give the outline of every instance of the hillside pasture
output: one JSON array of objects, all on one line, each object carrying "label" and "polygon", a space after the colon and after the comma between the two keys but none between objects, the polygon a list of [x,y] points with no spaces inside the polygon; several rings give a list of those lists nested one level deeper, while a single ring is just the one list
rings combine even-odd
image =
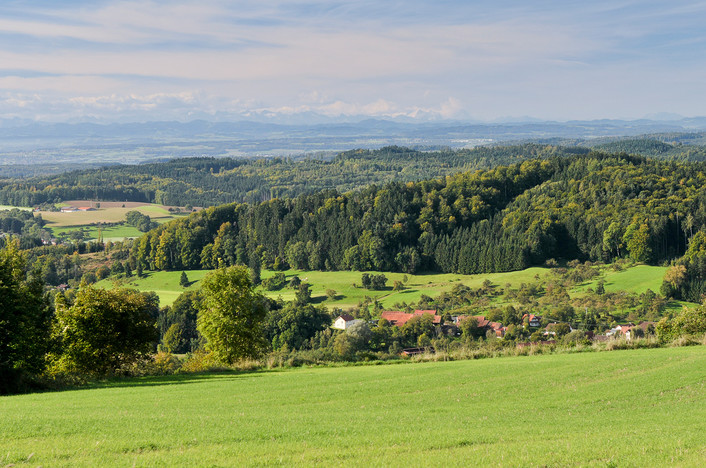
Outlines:
[{"label": "hillside pasture", "polygon": [[604,279],[604,287],[606,292],[629,291],[627,292],[643,293],[649,289],[656,293],[659,293],[667,267],[644,265],[636,265],[629,268],[618,271],[608,268],[602,268],[602,275],[575,288],[574,292],[583,292],[590,287],[595,290],[600,279]]},{"label": "hillside pasture", "polygon": [[379,466],[668,466],[701,467],[706,455],[706,346],[515,357],[482,360],[371,366],[308,368],[258,372],[150,377],[106,382],[87,389],[0,398],[0,465],[60,466]]},{"label": "hillside pasture", "polygon": [[190,290],[196,290],[200,288],[200,282],[209,270],[185,270],[190,283],[186,288],[179,285],[181,271],[157,272],[145,272],[142,278],[132,277],[116,281],[110,278],[102,280],[96,283],[97,287],[108,289],[120,286],[121,287],[133,288],[143,291],[153,291],[160,297],[160,306],[170,305],[184,292]]},{"label": "hillside pasture", "polygon": [[[335,309],[348,309],[356,306],[367,297],[378,300],[386,309],[392,308],[394,304],[403,302],[410,303],[418,302],[423,295],[434,297],[451,290],[456,284],[463,284],[472,288],[479,288],[487,280],[497,287],[504,287],[508,284],[513,288],[517,288],[523,283],[544,282],[551,276],[550,268],[534,267],[512,272],[470,275],[450,274],[409,274],[385,272],[366,272],[372,274],[384,273],[388,280],[386,288],[380,291],[364,289],[361,284],[362,271],[318,271],[288,270],[283,272],[288,280],[297,275],[302,281],[311,284],[312,298],[313,302]],[[641,293],[661,282],[665,268],[640,265],[619,272],[615,272],[605,267],[603,271],[607,290],[623,290],[630,293]],[[164,271],[147,272],[145,278],[131,278],[125,284],[143,291],[155,291],[159,295],[162,305],[170,305],[184,289],[179,285],[180,271],[165,272]],[[268,291],[259,286],[258,290],[269,297],[292,301],[295,297],[295,291],[287,287],[277,291]],[[203,270],[186,271],[191,282],[190,289],[198,288],[198,282],[208,272]],[[572,296],[584,294],[588,287],[596,288],[597,278],[570,291]],[[404,289],[397,291],[393,290],[394,281],[403,282]],[[273,276],[275,271],[263,270],[261,274],[263,279]],[[112,287],[113,283],[110,279],[97,283],[102,287]],[[337,292],[333,299],[329,299],[326,293],[329,288]]]}]

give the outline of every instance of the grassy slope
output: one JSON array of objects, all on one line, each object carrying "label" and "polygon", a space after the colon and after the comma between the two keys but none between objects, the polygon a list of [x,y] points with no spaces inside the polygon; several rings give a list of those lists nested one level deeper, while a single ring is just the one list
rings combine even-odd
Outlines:
[{"label": "grassy slope", "polygon": [[[643,292],[649,289],[656,293],[659,293],[664,275],[666,271],[667,267],[643,265],[638,265],[621,271],[616,271],[609,269],[605,269],[601,277],[605,282],[605,290],[608,292],[625,291],[638,292]],[[586,283],[576,288],[577,293],[583,291],[589,287],[595,289],[597,285],[599,278]]]},{"label": "grassy slope", "polygon": [[[295,274],[312,285],[312,297],[314,301],[330,306],[344,309],[354,307],[366,296],[377,298],[387,309],[399,302],[416,303],[423,293],[434,298],[442,292],[451,290],[459,282],[474,288],[480,287],[484,280],[488,279],[494,284],[502,286],[508,283],[517,288],[522,283],[536,282],[537,274],[542,280],[549,270],[545,268],[535,267],[525,270],[513,272],[472,275],[448,274],[430,274],[406,275],[408,280],[403,291],[392,291],[392,285],[395,280],[402,281],[405,275],[401,273],[385,273],[388,279],[388,288],[384,291],[374,291],[352,286],[355,282],[360,287],[362,273],[349,271],[329,272],[289,270],[284,272],[288,279]],[[607,291],[620,290],[641,293],[649,288],[658,293],[665,267],[656,267],[639,265],[620,272],[605,269],[606,287]],[[180,272],[150,272],[148,277],[143,279],[131,278],[130,285],[144,291],[157,291],[163,305],[171,304],[184,289],[179,286]],[[292,300],[295,292],[287,287],[279,291],[262,291],[272,297],[280,296],[285,300]],[[198,281],[205,275],[204,271],[195,270],[186,272],[191,281]],[[581,294],[588,287],[595,288],[597,281],[592,281],[577,287],[573,294]],[[327,288],[337,291],[336,300],[329,300],[326,295]],[[97,284],[102,287],[111,287],[112,282],[107,279]],[[262,271],[262,277],[267,278],[275,273],[270,271]],[[199,287],[197,282],[191,288]]]},{"label": "grassy slope", "polygon": [[195,290],[200,288],[199,281],[210,271],[204,270],[185,270],[190,283],[188,287],[184,288],[179,285],[181,271],[161,272],[147,272],[146,276],[142,278],[133,277],[123,282],[119,283],[115,282],[110,279],[99,281],[96,286],[104,288],[111,288],[119,285],[138,289],[142,291],[153,291],[157,293],[160,298],[160,305],[171,305],[182,292],[189,290]]},{"label": "grassy slope", "polygon": [[701,466],[706,456],[706,347],[699,347],[556,355],[403,365],[301,369],[244,374],[188,375],[123,381],[99,388],[0,398],[0,464],[21,463],[31,456],[29,464],[48,466],[228,466],[238,465],[457,466]]},{"label": "grassy slope", "polygon": [[[439,295],[442,291],[449,291],[456,283],[463,283],[473,287],[479,287],[486,278],[497,284],[504,284],[508,282],[514,284],[533,281],[536,274],[546,274],[546,268],[530,268],[523,271],[477,275],[443,274],[429,274],[407,275],[406,289],[402,291],[392,291],[392,285],[395,280],[402,281],[405,275],[401,273],[385,273],[388,279],[388,289],[383,291],[366,290],[360,286],[362,272],[352,271],[329,272],[290,270],[283,272],[290,278],[295,275],[312,285],[312,297],[315,302],[319,302],[331,307],[349,308],[355,306],[366,296],[377,297],[384,306],[388,307],[397,302],[417,302],[423,294],[434,297]],[[149,272],[146,278],[131,278],[126,285],[140,290],[157,292],[163,305],[171,304],[184,289],[179,286],[180,270],[171,272]],[[293,300],[295,293],[293,289],[285,288],[279,291],[261,291],[271,297],[281,297],[285,300]],[[193,282],[189,289],[198,288],[198,283],[208,271],[192,270],[187,272],[188,279]],[[326,295],[326,289],[334,289],[337,293],[336,300],[329,300]],[[114,283],[109,279],[96,283],[100,287],[111,287]],[[271,271],[262,271],[262,278],[268,278],[276,273]],[[355,282],[359,287],[352,287]]]}]

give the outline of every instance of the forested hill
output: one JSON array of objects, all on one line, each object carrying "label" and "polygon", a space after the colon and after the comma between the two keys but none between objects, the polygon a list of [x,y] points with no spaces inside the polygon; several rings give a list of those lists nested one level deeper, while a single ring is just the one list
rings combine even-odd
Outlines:
[{"label": "forested hill", "polygon": [[656,263],[683,255],[690,237],[706,225],[706,163],[678,163],[594,152],[586,155],[537,159],[483,171],[465,172],[443,178],[407,183],[396,182],[346,193],[329,190],[287,199],[276,199],[256,204],[231,204],[208,209],[181,220],[174,221],[149,232],[136,243],[133,254],[144,268],[161,269],[206,268],[237,263],[278,268],[289,264],[296,268],[417,271],[422,270],[469,273],[516,270],[553,258],[605,260],[629,256],[639,262]]},{"label": "forested hill", "polygon": [[483,147],[473,149],[421,152],[399,147],[388,147],[377,150],[358,150],[345,152],[329,161],[313,159],[281,159],[186,158],[157,163],[128,166],[114,166],[96,170],[77,171],[49,177],[39,177],[21,180],[0,180],[0,204],[32,206],[47,202],[54,203],[63,200],[86,199],[121,201],[153,202],[168,205],[210,206],[234,202],[256,203],[274,198],[289,198],[326,189],[334,189],[343,192],[364,187],[371,184],[383,184],[394,181],[407,182],[440,177],[463,171],[485,169],[529,159],[568,155],[589,152],[584,148],[565,148],[543,145],[527,144],[519,146]]}]

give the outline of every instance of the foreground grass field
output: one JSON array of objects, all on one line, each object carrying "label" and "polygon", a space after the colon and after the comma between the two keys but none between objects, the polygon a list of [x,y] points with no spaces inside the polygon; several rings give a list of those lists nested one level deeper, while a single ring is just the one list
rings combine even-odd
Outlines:
[{"label": "foreground grass field", "polygon": [[194,375],[146,378],[109,383],[88,389],[0,398],[0,465],[65,466],[249,466],[273,465],[420,466],[702,466],[706,455],[706,347],[697,347],[536,356],[467,361],[374,366],[300,369],[236,374]]},{"label": "foreground grass field", "polygon": [[[524,283],[530,283],[546,279],[550,269],[541,267],[533,267],[521,271],[472,275],[448,274],[427,274],[407,275],[400,273],[384,272],[388,279],[388,288],[382,292],[360,288],[362,272],[350,271],[329,272],[290,270],[284,272],[288,279],[295,275],[312,285],[312,297],[315,302],[334,308],[348,309],[355,306],[366,297],[377,298],[385,308],[390,308],[396,303],[404,302],[409,303],[418,302],[423,294],[434,298],[445,291],[449,291],[457,284],[461,283],[473,288],[479,288],[486,279],[496,285],[503,286],[509,284],[515,288]],[[638,265],[619,272],[606,269],[601,277],[605,280],[605,288],[609,291],[622,291],[640,293],[650,289],[658,293],[666,267]],[[185,289],[179,285],[180,271],[173,272],[149,272],[145,278],[131,278],[128,285],[143,291],[155,291],[160,297],[161,305],[170,305]],[[279,291],[260,291],[271,297],[281,297],[287,301],[294,300],[295,293],[293,289],[285,288]],[[207,272],[200,270],[192,270],[186,272],[192,284],[189,289],[199,288],[199,282]],[[572,295],[583,294],[588,287],[596,289],[597,280],[580,285],[571,292]],[[393,291],[391,287],[394,281],[404,282],[404,291]],[[102,280],[97,286],[110,288],[113,284],[111,280]],[[336,290],[336,297],[330,300],[325,293],[329,289]],[[268,278],[276,273],[272,271],[262,271],[262,278]],[[682,305],[674,304],[678,309]]]}]

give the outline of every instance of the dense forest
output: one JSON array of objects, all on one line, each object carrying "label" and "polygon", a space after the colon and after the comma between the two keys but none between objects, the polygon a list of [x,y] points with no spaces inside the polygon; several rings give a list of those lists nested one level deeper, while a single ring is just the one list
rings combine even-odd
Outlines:
[{"label": "dense forest", "polygon": [[387,147],[377,150],[353,150],[341,153],[329,160],[312,158],[277,158],[245,159],[200,157],[137,165],[123,165],[79,170],[58,175],[29,177],[24,179],[0,178],[0,203],[18,206],[33,206],[73,199],[148,202],[170,205],[212,206],[235,202],[256,203],[276,198],[290,198],[327,189],[333,189],[343,192],[362,188],[372,184],[382,185],[391,182],[410,182],[441,177],[464,171],[471,171],[516,163],[531,159],[544,159],[588,154],[592,149],[608,153],[638,154],[655,158],[684,162],[698,162],[706,160],[706,147],[679,143],[669,143],[653,138],[639,138],[592,144],[593,148],[572,144],[563,146],[529,143],[518,145],[480,147],[460,150],[418,151],[400,147]]},{"label": "dense forest", "polygon": [[554,258],[609,261],[624,256],[639,262],[658,263],[683,256],[691,237],[706,225],[705,164],[666,162],[619,154],[592,153],[585,155],[530,160],[488,170],[464,172],[438,179],[404,183],[396,182],[346,193],[327,190],[290,199],[277,199],[255,204],[236,203],[211,208],[161,226],[144,235],[133,247],[134,262],[146,269],[214,268],[220,265],[246,264],[252,267],[330,269],[406,271],[433,270],[466,274],[516,270]]},{"label": "dense forest", "polygon": [[55,176],[0,180],[0,204],[27,206],[77,199],[90,199],[112,201],[152,202],[167,205],[211,206],[235,202],[257,203],[275,198],[289,198],[326,189],[335,189],[342,192],[361,188],[371,184],[382,184],[394,181],[407,182],[440,177],[463,171],[486,169],[530,159],[569,155],[589,152],[584,148],[564,148],[544,145],[527,144],[520,146],[482,147],[467,150],[422,152],[399,147],[388,147],[377,150],[354,150],[342,153],[331,160],[278,158],[266,159],[200,158],[177,159],[165,162],[127,166],[114,166],[97,169],[70,172]]}]

